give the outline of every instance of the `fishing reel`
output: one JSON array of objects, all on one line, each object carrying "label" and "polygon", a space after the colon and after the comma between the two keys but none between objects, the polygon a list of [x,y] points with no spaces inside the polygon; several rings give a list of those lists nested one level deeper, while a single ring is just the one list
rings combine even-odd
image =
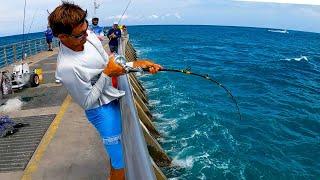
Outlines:
[{"label": "fishing reel", "polygon": [[131,67],[126,64],[126,58],[122,55],[120,55],[116,54],[115,57],[115,62],[123,68],[124,68],[124,69],[126,73],[137,72],[143,72],[143,69],[139,67],[140,68],[135,68]]}]

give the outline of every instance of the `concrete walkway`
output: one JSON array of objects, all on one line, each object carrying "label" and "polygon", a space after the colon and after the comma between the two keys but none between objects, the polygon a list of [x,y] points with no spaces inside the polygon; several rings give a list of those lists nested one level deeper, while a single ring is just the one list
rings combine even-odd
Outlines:
[{"label": "concrete walkway", "polygon": [[[60,85],[54,83],[54,70],[50,69],[55,66],[54,56],[57,51],[52,52],[47,52],[41,53],[29,59],[30,65],[40,65],[47,68],[47,72],[45,79],[45,83],[36,88],[27,89],[17,93],[13,96],[27,97],[31,97],[31,101],[26,103],[20,111],[11,112],[6,114],[13,118],[31,119],[31,126],[36,127],[31,118],[38,117],[44,118],[49,117],[54,117],[51,124],[45,133],[25,169],[23,170],[16,169],[16,170],[0,171],[0,180],[7,180],[30,179],[39,180],[46,179],[50,180],[65,179],[94,179],[98,180],[106,179],[109,171],[109,162],[107,158],[101,141],[95,129],[90,125],[85,116],[83,111],[78,105],[74,103],[70,97],[65,95],[65,89]],[[32,134],[35,129],[27,130],[26,128],[13,135],[17,135],[22,140],[21,134],[30,132]],[[10,143],[10,138],[2,138],[5,142]],[[2,147],[4,153],[10,152],[10,149],[6,149]],[[16,157],[13,155],[11,161],[17,161]],[[41,124],[42,121],[36,121]],[[17,138],[12,137],[13,140]],[[45,102],[51,102],[48,104]]]},{"label": "concrete walkway", "polygon": [[[29,179],[38,180],[65,180],[69,179],[71,180],[75,179],[79,180],[81,179],[85,180],[89,179],[100,180],[105,180],[109,171],[109,164],[108,159],[105,154],[104,148],[96,131],[87,120],[82,109],[75,103],[71,102],[63,116],[59,125],[51,141],[45,149],[41,149],[41,142],[36,152],[28,163],[34,163],[32,166],[32,171],[29,170],[0,173],[0,180],[7,180]],[[35,158],[39,153],[39,149],[44,152],[39,162],[36,162]],[[48,128],[47,134],[50,130]]]},{"label": "concrete walkway", "polygon": [[39,163],[36,171],[32,173],[31,177],[35,180],[39,180],[44,179],[48,180],[67,179],[93,179],[98,180],[106,179],[108,170],[107,168],[109,163],[105,154],[103,146],[97,133],[93,127],[88,122],[82,109],[76,103],[71,103],[64,115],[58,128],[53,138],[48,146]]}]

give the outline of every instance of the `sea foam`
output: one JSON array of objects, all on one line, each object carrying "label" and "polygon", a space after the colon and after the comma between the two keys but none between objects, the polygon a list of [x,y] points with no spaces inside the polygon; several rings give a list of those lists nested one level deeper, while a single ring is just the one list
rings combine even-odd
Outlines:
[{"label": "sea foam", "polygon": [[287,34],[290,33],[286,30],[282,30],[272,29],[267,30],[270,32],[279,33]]},{"label": "sea foam", "polygon": [[284,60],[291,61],[309,61],[307,57],[305,56],[301,56],[297,58],[287,58]]},{"label": "sea foam", "polygon": [[193,156],[189,156],[184,159],[178,159],[177,157],[172,160],[173,165],[179,166],[185,168],[192,168],[194,163],[194,158]]}]

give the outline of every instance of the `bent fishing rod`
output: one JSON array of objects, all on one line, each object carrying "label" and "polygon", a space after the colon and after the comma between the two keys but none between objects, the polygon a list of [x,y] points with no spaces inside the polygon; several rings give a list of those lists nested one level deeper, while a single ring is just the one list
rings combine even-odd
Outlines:
[{"label": "bent fishing rod", "polygon": [[[218,81],[210,77],[209,76],[208,74],[204,74],[204,75],[192,72],[190,68],[179,70],[180,69],[176,69],[162,68],[163,69],[159,69],[159,71],[168,72],[182,73],[187,75],[191,75],[201,77],[215,84],[224,89],[227,94],[230,95],[231,98],[235,105],[236,106],[240,121],[242,118],[238,104],[238,103],[235,98],[232,94],[230,90],[225,86]],[[115,60],[116,62],[117,63],[125,69],[126,73],[141,72],[149,72],[149,68],[133,68],[126,65],[124,56],[123,56],[119,55],[121,56],[116,56]]]},{"label": "bent fishing rod", "polygon": [[121,16],[118,21],[118,23],[119,25],[123,17],[126,12],[132,1],[133,0],[129,0],[129,1]]}]

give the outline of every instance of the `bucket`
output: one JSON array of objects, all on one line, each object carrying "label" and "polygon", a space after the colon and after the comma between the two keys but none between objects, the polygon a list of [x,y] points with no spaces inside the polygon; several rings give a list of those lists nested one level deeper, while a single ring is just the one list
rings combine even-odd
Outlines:
[{"label": "bucket", "polygon": [[39,80],[41,84],[43,81],[43,73],[42,68],[36,68],[34,71],[34,73],[38,75],[39,76]]}]

